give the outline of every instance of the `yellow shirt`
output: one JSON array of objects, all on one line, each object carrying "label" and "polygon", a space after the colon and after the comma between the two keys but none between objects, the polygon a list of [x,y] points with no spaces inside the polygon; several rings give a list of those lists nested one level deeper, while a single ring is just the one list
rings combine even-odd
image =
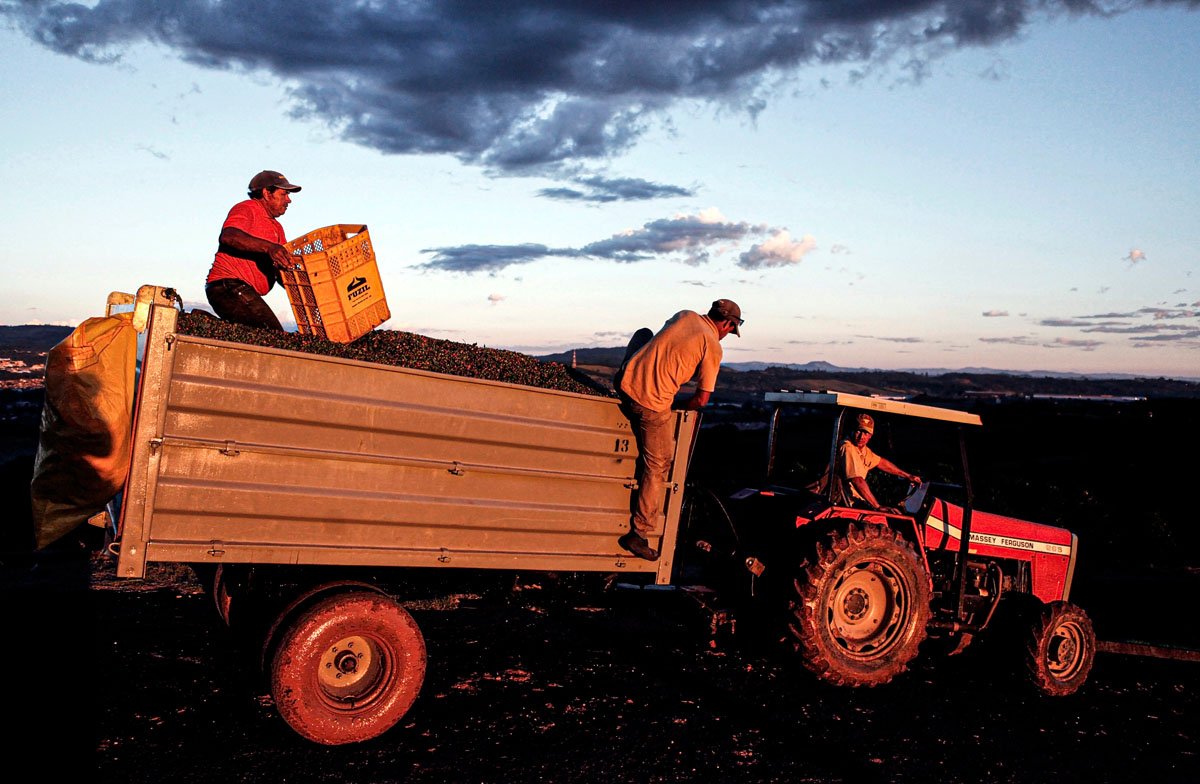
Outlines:
[{"label": "yellow shirt", "polygon": [[638,404],[652,411],[665,411],[670,409],[675,396],[683,384],[697,376],[697,389],[710,392],[714,391],[722,357],[720,336],[714,323],[706,316],[685,310],[674,315],[652,339],[628,361],[621,384],[622,391]]}]

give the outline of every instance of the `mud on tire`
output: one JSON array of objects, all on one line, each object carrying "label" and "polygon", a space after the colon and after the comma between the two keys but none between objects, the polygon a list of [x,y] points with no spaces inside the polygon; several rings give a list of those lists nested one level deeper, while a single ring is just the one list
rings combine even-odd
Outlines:
[{"label": "mud on tire", "polygon": [[1025,643],[1025,667],[1034,686],[1046,696],[1066,696],[1078,690],[1086,680],[1092,666],[1097,646],[1096,637],[1090,619],[1080,607],[1061,601],[1046,604],[1032,620]]},{"label": "mud on tire", "polygon": [[271,668],[271,690],[278,712],[297,733],[317,743],[336,745],[368,740],[390,729],[410,709],[424,680],[426,652],[423,636],[409,613],[390,598],[371,592],[355,592],[330,596],[314,604],[288,628],[273,656]]},{"label": "mud on tire", "polygon": [[898,532],[880,525],[850,523],[818,542],[815,563],[802,564],[793,584],[790,629],[796,651],[807,668],[826,681],[839,685],[872,686],[886,683],[905,670],[925,637],[929,614],[930,591],[928,574],[913,547]]}]

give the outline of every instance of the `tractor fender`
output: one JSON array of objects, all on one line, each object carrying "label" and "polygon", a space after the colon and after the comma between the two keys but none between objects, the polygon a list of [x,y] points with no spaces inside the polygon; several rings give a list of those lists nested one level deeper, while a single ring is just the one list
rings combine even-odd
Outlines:
[{"label": "tractor fender", "polygon": [[832,506],[811,520],[802,516],[796,518],[797,533],[801,535],[807,546],[817,541],[821,536],[850,523],[869,524],[884,526],[894,530],[912,545],[921,561],[928,579],[932,586],[932,574],[920,528],[915,518],[906,514],[848,507]]}]

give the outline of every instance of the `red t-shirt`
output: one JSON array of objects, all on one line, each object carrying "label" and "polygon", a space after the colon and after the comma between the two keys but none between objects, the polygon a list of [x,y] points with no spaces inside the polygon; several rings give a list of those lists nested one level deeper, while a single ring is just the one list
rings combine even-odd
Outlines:
[{"label": "red t-shirt", "polygon": [[[240,279],[250,284],[259,295],[265,295],[272,287],[276,278],[273,264],[266,253],[245,253],[220,244],[210,271],[206,279],[206,283],[228,278]],[[268,214],[262,204],[252,198],[236,204],[230,211],[221,228],[231,227],[239,229],[257,238],[282,244],[286,242],[284,231],[280,223]]]}]

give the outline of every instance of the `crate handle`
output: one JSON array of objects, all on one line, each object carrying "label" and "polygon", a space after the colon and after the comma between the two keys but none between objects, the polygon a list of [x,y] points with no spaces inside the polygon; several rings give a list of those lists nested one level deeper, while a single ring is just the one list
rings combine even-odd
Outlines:
[{"label": "crate handle", "polygon": [[341,224],[337,227],[345,236],[348,239],[367,230],[367,225],[359,225]]}]

